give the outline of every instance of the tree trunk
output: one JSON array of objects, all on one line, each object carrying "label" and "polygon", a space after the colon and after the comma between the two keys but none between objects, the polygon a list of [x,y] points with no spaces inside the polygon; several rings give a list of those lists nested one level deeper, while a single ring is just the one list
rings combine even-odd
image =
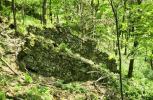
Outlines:
[{"label": "tree trunk", "polygon": [[[82,2],[82,0],[81,0],[80,5],[80,22],[84,24],[85,23],[83,19],[84,10],[84,6]],[[85,27],[84,29],[84,25],[82,25],[81,30],[81,32],[84,34],[82,35],[86,34],[84,32]]]},{"label": "tree trunk", "polygon": [[[131,60],[130,58],[129,69],[128,74],[128,78],[131,78],[132,76],[134,64],[134,56],[136,55],[134,55],[135,50],[133,51],[132,51],[131,55],[132,53],[133,57]],[[138,47],[139,43],[136,39],[135,37],[133,48],[134,48],[134,49]],[[134,22],[133,20],[132,23],[131,32],[134,32],[135,31]],[[137,1],[139,5],[142,3],[138,1],[141,1],[139,0]]]},{"label": "tree trunk", "polygon": [[150,65],[152,70],[153,70],[153,59],[151,57],[150,61]]},{"label": "tree trunk", "polygon": [[130,59],[129,69],[128,74],[128,78],[131,78],[133,73],[134,62],[134,58],[132,59]]},{"label": "tree trunk", "polygon": [[42,11],[42,19],[43,25],[46,25],[47,21],[46,19],[47,7],[47,0],[43,0]]},{"label": "tree trunk", "polygon": [[52,0],[50,0],[49,4],[50,6],[49,11],[51,23],[53,23],[53,19],[52,8]]},{"label": "tree trunk", "polygon": [[[133,50],[131,54],[133,55],[133,58],[130,59],[129,68],[128,74],[128,78],[131,78],[132,76],[134,64],[134,60],[136,60],[134,58],[135,54],[134,56],[135,49],[134,52]],[[137,48],[138,44],[139,44],[138,41],[135,40],[134,43],[133,47],[135,48],[133,49]],[[134,31],[135,30],[131,31],[134,32]]]},{"label": "tree trunk", "polygon": [[153,55],[153,51],[152,49],[152,54],[150,60],[150,64],[152,71],[153,69],[153,57],[152,59]]},{"label": "tree trunk", "polygon": [[146,63],[147,59],[147,53],[148,55],[147,51],[148,51],[146,46],[145,51],[145,56],[144,60]]},{"label": "tree trunk", "polygon": [[91,11],[92,21],[92,35],[94,36],[95,27],[94,18],[94,9],[95,11],[94,6],[94,0],[92,0],[91,3],[91,9],[92,7]]},{"label": "tree trunk", "polygon": [[56,23],[59,24],[59,17],[57,13],[56,18]]},{"label": "tree trunk", "polygon": [[127,55],[127,44],[125,44],[124,53],[124,55]]},{"label": "tree trunk", "polygon": [[17,36],[17,26],[16,17],[16,13],[15,0],[12,0],[12,9],[13,15],[14,25],[15,33]]},{"label": "tree trunk", "polygon": [[122,82],[122,58],[121,53],[120,40],[120,30],[118,16],[118,12],[114,5],[113,1],[111,0],[109,1],[112,8],[112,10],[114,17],[116,29],[116,31],[117,37],[116,35],[117,41],[118,54],[119,58],[119,73],[120,77],[119,75],[120,79],[120,88],[121,100],[123,100],[124,96],[123,98],[123,90],[122,85],[123,87]]}]

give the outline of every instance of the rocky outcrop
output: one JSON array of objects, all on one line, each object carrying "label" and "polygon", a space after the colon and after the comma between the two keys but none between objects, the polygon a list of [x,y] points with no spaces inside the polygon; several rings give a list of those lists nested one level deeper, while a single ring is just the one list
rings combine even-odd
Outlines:
[{"label": "rocky outcrop", "polygon": [[[101,52],[95,48],[96,46],[96,42],[94,41],[89,39],[84,41],[84,40],[74,35],[69,31],[66,31],[69,29],[62,28],[57,27],[52,29],[49,28],[42,30],[36,27],[30,26],[32,27],[26,28],[28,29],[29,35],[26,39],[26,41],[21,51],[18,55],[18,62],[21,70],[22,69],[27,69],[40,74],[47,76],[54,76],[62,79],[68,81],[82,81],[95,79],[99,78],[102,74],[101,75],[101,70],[102,66],[107,66],[110,70],[115,72],[117,66],[114,59],[110,60],[108,54],[106,53]],[[90,71],[98,71],[98,73],[91,73],[89,74]],[[33,33],[32,35],[29,34]]]},{"label": "rocky outcrop", "polygon": [[83,39],[77,36],[72,34],[70,28],[66,27],[64,27],[57,25],[56,27],[52,28],[46,28],[43,30],[40,29],[36,27],[30,26],[26,29],[28,29],[28,32],[35,33],[33,34],[44,36],[46,38],[48,38],[52,40],[57,44],[65,43],[67,47],[67,48],[71,49],[74,53],[78,53],[85,58],[89,59],[93,61],[98,64],[101,63],[105,64],[107,68],[109,68],[112,72],[116,72],[117,71],[117,67],[116,60],[114,59],[109,59],[109,55],[107,53],[99,51],[100,50],[96,49],[97,42],[95,40],[89,39]]}]

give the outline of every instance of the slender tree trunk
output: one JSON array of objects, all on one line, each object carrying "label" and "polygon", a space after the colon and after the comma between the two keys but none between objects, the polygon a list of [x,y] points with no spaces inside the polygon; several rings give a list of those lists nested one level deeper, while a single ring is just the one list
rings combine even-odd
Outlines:
[{"label": "slender tree trunk", "polygon": [[118,54],[118,50],[117,48],[118,44],[117,46],[117,41],[115,41],[115,54],[117,57]]},{"label": "slender tree trunk", "polygon": [[[152,70],[153,70],[153,59],[151,55],[150,61],[150,65]],[[152,51],[152,56],[153,54],[153,49]]]},{"label": "slender tree trunk", "polygon": [[53,19],[52,8],[52,0],[50,0],[49,5],[50,5],[49,10],[50,17],[51,23],[53,23]]},{"label": "slender tree trunk", "polygon": [[59,24],[59,17],[57,13],[56,18],[56,23]]},{"label": "slender tree trunk", "polygon": [[145,51],[145,56],[144,60],[146,63],[147,59],[147,53],[148,55],[147,51],[148,51],[146,46]]},{"label": "slender tree trunk", "polygon": [[111,5],[114,16],[115,23],[117,36],[116,35],[117,39],[117,45],[118,49],[119,63],[119,67],[120,81],[120,90],[121,96],[121,100],[123,100],[123,94],[122,81],[122,58],[121,53],[120,40],[120,30],[119,25],[118,12],[116,8],[114,8],[114,5],[113,0],[109,0],[110,4]]},{"label": "slender tree trunk", "polygon": [[[116,22],[117,36],[117,44],[118,48],[119,60],[119,66],[120,80],[120,86],[121,96],[121,100],[123,100],[123,95],[122,82],[122,60],[121,53],[120,40],[120,36],[118,22],[118,17],[116,18]],[[118,15],[117,14],[117,16],[118,16]]]},{"label": "slender tree trunk", "polygon": [[124,55],[127,55],[127,44],[125,44],[124,53]]},{"label": "slender tree trunk", "polygon": [[150,61],[150,65],[152,70],[153,70],[153,59],[151,57]]},{"label": "slender tree trunk", "polygon": [[43,25],[46,25],[47,21],[46,19],[47,7],[47,0],[43,0],[42,11],[42,19]]},{"label": "slender tree trunk", "polygon": [[17,26],[16,17],[16,13],[15,0],[12,0],[12,9],[13,15],[14,25],[15,33],[17,36]]},{"label": "slender tree trunk", "polygon": [[91,0],[91,9],[92,21],[92,35],[94,35],[95,26],[94,21],[94,0]]}]

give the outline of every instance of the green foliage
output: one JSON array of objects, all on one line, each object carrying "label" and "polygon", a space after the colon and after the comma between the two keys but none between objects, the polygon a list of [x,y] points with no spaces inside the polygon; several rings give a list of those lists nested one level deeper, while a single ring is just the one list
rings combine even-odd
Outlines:
[{"label": "green foliage", "polygon": [[6,97],[4,92],[0,91],[0,100],[6,100]]},{"label": "green foliage", "polygon": [[152,82],[146,79],[130,79],[132,80],[128,80],[127,84],[125,81],[124,86],[125,94],[127,97],[128,98],[131,100],[139,99],[150,100],[149,98],[152,98],[153,94],[152,89],[152,85],[151,87]]},{"label": "green foliage", "polygon": [[2,11],[0,11],[1,12],[3,16],[9,17],[11,13],[11,7],[4,7],[4,5]]},{"label": "green foliage", "polygon": [[24,75],[25,79],[24,77],[25,83],[32,83],[33,81],[32,77],[27,73],[25,73]]},{"label": "green foliage", "polygon": [[75,93],[73,92],[78,93],[87,93],[88,90],[81,86],[80,85],[79,83],[72,83],[64,84],[64,81],[62,80],[57,80],[55,84],[53,84],[57,87],[61,88],[61,89],[70,91],[71,93]]},{"label": "green foliage", "polygon": [[55,48],[56,52],[66,52],[67,46],[65,43],[61,43],[58,47],[59,48]]},{"label": "green foliage", "polygon": [[[151,84],[153,84],[152,79],[152,70],[150,70],[148,63],[147,65],[143,58],[138,58],[134,61],[136,62],[135,65],[135,69],[133,77],[134,78],[128,79],[125,77],[123,80],[124,94],[128,99],[133,100],[137,100],[135,99],[139,100],[143,99],[144,100],[150,100],[151,97],[152,99],[153,91],[152,93],[152,88],[153,88]],[[126,68],[124,68],[123,71],[126,76],[127,72],[126,74],[127,71]],[[126,63],[126,61],[124,58],[124,63]]]},{"label": "green foliage", "polygon": [[52,100],[53,98],[51,94],[50,93],[50,89],[49,91],[48,87],[40,86],[36,87],[34,87],[27,91],[27,93],[26,100]]},{"label": "green foliage", "polygon": [[153,71],[149,69],[147,69],[144,71],[144,75],[147,79],[152,80],[153,80]]},{"label": "green foliage", "polygon": [[9,82],[11,81],[11,77],[6,75],[0,75],[0,85],[4,86],[5,85]]},{"label": "green foliage", "polygon": [[[118,74],[110,73],[108,70],[101,74],[95,75],[87,75],[87,71],[96,70],[89,65],[83,62],[71,56],[67,53],[68,49],[71,53],[78,53],[79,56],[92,60],[96,64],[102,63],[101,71],[106,65],[110,69],[117,68],[115,61],[115,59],[111,59],[111,57],[104,53],[103,55],[101,51],[105,51],[113,55],[116,48],[116,40],[115,25],[113,16],[111,8],[107,0],[103,1],[99,1],[100,5],[97,0],[93,0],[93,4],[91,4],[90,0],[51,0],[51,6],[50,4],[50,0],[47,1],[47,13],[45,17],[47,18],[47,25],[43,27],[41,23],[42,15],[42,0],[15,0],[16,8],[16,13],[17,25],[18,31],[22,37],[25,41],[25,45],[23,46],[21,51],[18,55],[18,59],[20,68],[21,69],[25,70],[26,67],[37,72],[37,73],[48,76],[54,76],[58,78],[62,78],[64,81],[58,80],[55,84],[56,86],[68,91],[78,93],[85,93],[88,91],[77,83],[72,83],[64,84],[65,81],[73,81],[75,80],[80,81],[85,81],[88,79],[96,79],[102,75],[108,77],[102,80],[102,82],[106,83],[114,88],[119,89]],[[113,5],[118,12],[119,28],[121,32],[120,39],[122,49],[121,51],[122,55],[126,45],[128,54],[127,59],[123,59],[123,73],[124,93],[127,98],[133,100],[153,100],[153,88],[152,84],[153,76],[153,72],[150,68],[149,62],[153,57],[153,25],[152,21],[153,15],[153,4],[152,0],[141,0],[142,2],[139,6],[137,3],[138,0],[133,0],[133,3],[127,0],[126,5],[118,0],[114,1]],[[0,15],[7,17],[3,19],[2,25],[0,37],[0,47],[5,49],[0,49],[0,53],[3,52],[2,55],[10,49],[5,44],[13,45],[9,43],[7,44],[5,40],[7,40],[3,34],[10,35],[7,33],[12,33],[8,27],[10,23],[13,23],[13,16],[11,8],[11,0],[1,0],[1,4]],[[50,100],[49,95],[48,89],[45,87],[36,87],[29,90],[27,99],[38,100]],[[127,79],[125,76],[128,70],[128,62],[124,61],[129,59],[131,57],[139,60],[135,60],[133,79]],[[11,80],[9,76],[0,75],[0,85],[4,86],[8,84]],[[33,83],[32,77],[27,73],[24,74],[25,83]],[[27,25],[35,26],[40,29],[27,33]],[[136,39],[139,43],[138,48],[133,48],[133,43]],[[5,93],[0,92],[0,100],[5,98]],[[97,100],[97,96],[92,93],[90,97],[94,100]],[[58,30],[56,27],[57,22],[59,26],[66,26]],[[148,60],[145,63],[143,60],[141,60],[145,58]],[[130,32],[132,27],[134,27],[134,31]],[[52,27],[54,29],[49,30],[48,27]],[[5,29],[4,24],[8,24]],[[14,38],[12,35],[10,39]],[[117,59],[119,57],[113,56]],[[67,34],[71,32],[73,34]],[[52,24],[51,21],[51,16],[52,18]]]}]

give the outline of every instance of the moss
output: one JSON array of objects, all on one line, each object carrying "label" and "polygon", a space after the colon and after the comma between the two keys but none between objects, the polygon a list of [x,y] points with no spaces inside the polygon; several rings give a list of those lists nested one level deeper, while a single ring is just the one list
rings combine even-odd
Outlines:
[{"label": "moss", "polygon": [[[99,51],[95,49],[96,45],[96,43],[91,40],[85,41],[85,42],[80,38],[69,33],[67,34],[61,32],[65,32],[64,28],[60,28],[62,29],[47,29],[41,32],[40,30],[36,35],[33,34],[29,35],[26,39],[25,45],[21,51],[18,56],[18,61],[21,68],[22,70],[25,66],[28,70],[34,71],[45,76],[54,76],[62,79],[68,81],[84,81],[89,80],[96,79],[100,77],[100,74],[90,75],[92,74],[87,74],[88,71],[93,71],[98,69],[95,68],[90,64],[74,57],[70,56],[66,50],[67,49],[71,50],[74,54],[78,54],[79,53],[82,57],[87,58],[93,60],[98,63],[98,59],[102,59],[100,60],[103,64],[108,63],[107,66],[110,63],[108,57],[108,55]],[[115,65],[113,61],[113,65],[112,63],[111,66]],[[31,29],[34,30],[38,30],[37,28],[35,29]],[[56,33],[50,33],[50,31]]]},{"label": "moss", "polygon": [[109,56],[107,53],[103,52],[102,52],[97,49],[96,48],[97,43],[96,40],[90,39],[91,38],[83,39],[71,33],[71,31],[68,27],[64,26],[60,26],[58,25],[56,26],[54,27],[56,28],[47,28],[43,30],[42,30],[37,27],[29,26],[27,29],[34,34],[38,36],[42,36],[47,39],[53,40],[57,45],[64,44],[62,43],[66,44],[66,47],[70,49],[75,53],[79,53],[82,57],[93,60],[94,62],[100,64],[98,63],[102,63],[106,65],[108,69],[113,72],[117,72],[117,66],[116,61],[115,59],[111,59],[110,61]]},{"label": "moss", "polygon": [[[64,79],[62,80],[72,81],[92,79],[91,75],[86,73],[87,72],[91,70],[94,70],[91,65],[81,61],[81,60],[71,57],[65,52],[61,50],[57,52],[57,48],[61,49],[60,48],[61,46],[57,47],[55,47],[53,46],[53,42],[50,40],[40,36],[37,36],[37,38],[33,38],[32,36],[32,39],[28,38],[25,44],[25,48],[19,53],[18,57],[18,61],[21,69],[22,69],[25,67],[30,70],[34,71],[45,76],[54,76],[60,78]],[[62,50],[64,47],[62,46]],[[85,77],[82,77],[83,76]]]}]

